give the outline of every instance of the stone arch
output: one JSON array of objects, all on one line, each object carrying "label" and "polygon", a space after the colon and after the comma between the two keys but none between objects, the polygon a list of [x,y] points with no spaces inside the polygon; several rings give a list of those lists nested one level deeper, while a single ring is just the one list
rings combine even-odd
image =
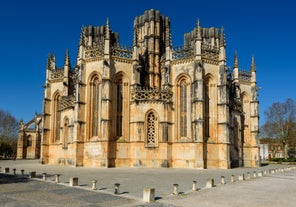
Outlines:
[{"label": "stone arch", "polygon": [[191,111],[191,81],[190,77],[186,74],[180,74],[176,79],[176,83],[175,102],[177,105],[176,109],[177,109],[176,117],[177,121],[177,139],[181,141],[181,140],[185,140],[189,137],[191,137],[191,115],[190,117]]},{"label": "stone arch", "polygon": [[53,128],[52,135],[52,141],[53,143],[58,142],[60,141],[60,137],[61,119],[61,113],[59,105],[62,98],[61,93],[62,95],[62,92],[58,90],[53,94],[52,98],[53,102],[52,103],[52,109],[53,115],[52,124]]},{"label": "stone arch", "polygon": [[146,147],[157,147],[158,145],[158,116],[156,112],[157,111],[150,109],[152,110],[147,111],[147,112],[145,115],[145,134],[146,136],[145,141]]},{"label": "stone arch", "polygon": [[212,140],[213,141],[217,139],[216,134],[216,128],[217,117],[216,119],[217,113],[217,87],[216,83],[212,74],[207,74],[204,79],[204,91],[203,89],[204,95],[204,135],[205,139],[211,138]]},{"label": "stone arch", "polygon": [[114,112],[115,128],[115,135],[117,139],[121,138],[126,139],[128,139],[129,135],[129,84],[130,84],[129,80],[127,76],[124,72],[120,71],[120,72],[116,73],[114,77],[114,83],[115,85],[113,93],[113,100],[115,100],[114,104],[115,114]]},{"label": "stone arch", "polygon": [[88,122],[88,138],[90,139],[94,137],[98,137],[99,136],[100,122],[100,116],[101,100],[101,75],[96,72],[92,72],[94,73],[91,73],[88,79],[88,89],[87,108],[88,114],[87,112]]}]

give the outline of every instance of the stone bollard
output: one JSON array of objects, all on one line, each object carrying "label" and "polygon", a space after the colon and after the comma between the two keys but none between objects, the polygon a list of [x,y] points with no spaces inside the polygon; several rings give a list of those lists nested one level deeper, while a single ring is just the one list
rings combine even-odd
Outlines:
[{"label": "stone bollard", "polygon": [[212,178],[208,179],[207,178],[206,187],[206,188],[210,188],[214,187],[214,179],[210,179]]},{"label": "stone bollard", "polygon": [[226,184],[225,179],[225,177],[223,176],[221,176],[221,185],[225,185]]},{"label": "stone bollard", "polygon": [[36,176],[36,172],[34,171],[30,172],[29,173],[29,177],[31,178],[35,178]]},{"label": "stone bollard", "polygon": [[263,175],[262,171],[258,172],[258,177],[262,177]]},{"label": "stone bollard", "polygon": [[238,177],[238,180],[242,181],[246,179],[245,178],[244,174],[240,174]]},{"label": "stone bollard", "polygon": [[193,181],[192,187],[192,191],[197,191],[197,181]]},{"label": "stone bollard", "polygon": [[231,175],[230,180],[231,183],[235,182],[235,176],[233,175]]},{"label": "stone bollard", "polygon": [[114,188],[114,194],[119,194],[119,189],[120,183],[115,183],[114,186],[115,190]]},{"label": "stone bollard", "polygon": [[60,175],[61,174],[56,174],[55,177],[55,182],[58,183],[61,181],[59,179]]},{"label": "stone bollard", "polygon": [[46,181],[46,173],[41,174],[43,175],[42,180],[45,181]]},{"label": "stone bollard", "polygon": [[69,186],[78,186],[78,177],[71,177],[69,180]]},{"label": "stone bollard", "polygon": [[21,175],[24,176],[24,171],[25,170],[21,169]]},{"label": "stone bollard", "polygon": [[9,173],[9,168],[5,168],[5,172],[4,170],[5,173]]},{"label": "stone bollard", "polygon": [[256,178],[257,176],[257,172],[255,170],[253,173],[253,177]]},{"label": "stone bollard", "polygon": [[155,201],[155,189],[153,188],[144,188],[143,193],[143,201],[146,202],[151,202]]},{"label": "stone bollard", "polygon": [[247,172],[247,174],[245,178],[245,180],[249,180],[251,177],[251,176],[250,172]]},{"label": "stone bollard", "polygon": [[16,175],[16,169],[14,167],[13,172],[13,174]]},{"label": "stone bollard", "polygon": [[177,184],[173,184],[173,188],[174,186],[173,191],[173,195],[178,195],[179,193],[178,189],[179,185]]},{"label": "stone bollard", "polygon": [[95,190],[97,190],[96,184],[97,182],[97,180],[92,180],[92,188],[90,189]]},{"label": "stone bollard", "polygon": [[264,176],[268,175],[267,174],[267,170],[264,170],[263,173]]}]

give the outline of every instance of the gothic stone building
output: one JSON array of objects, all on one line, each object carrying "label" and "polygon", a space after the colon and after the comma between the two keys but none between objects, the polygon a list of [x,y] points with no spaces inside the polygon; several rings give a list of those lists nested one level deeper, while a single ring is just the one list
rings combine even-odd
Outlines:
[{"label": "gothic stone building", "polygon": [[189,168],[225,168],[244,166],[259,166],[258,127],[258,106],[255,63],[253,57],[250,71],[239,70],[237,55],[235,57],[233,69],[226,66],[226,47],[223,29],[202,27],[199,22],[192,31],[184,35],[184,46],[172,48],[169,18],[164,16],[157,10],[149,10],[134,19],[134,34],[132,47],[124,47],[119,45],[119,34],[111,30],[108,19],[105,26],[88,26],[82,28],[75,67],[71,68],[68,50],[66,53],[64,67],[57,68],[54,53],[48,57],[43,105],[43,126],[41,150],[41,161],[45,164],[61,164],[77,166],[104,167],[166,167]]}]

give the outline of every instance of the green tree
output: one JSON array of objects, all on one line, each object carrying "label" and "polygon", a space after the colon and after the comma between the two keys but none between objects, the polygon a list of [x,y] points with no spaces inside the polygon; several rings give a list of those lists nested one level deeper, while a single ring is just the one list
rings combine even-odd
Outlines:
[{"label": "green tree", "polygon": [[17,141],[18,135],[19,125],[15,117],[14,117],[8,112],[4,111],[0,109],[0,156],[5,156],[3,157],[11,156],[15,156],[16,154]]},{"label": "green tree", "polygon": [[262,128],[264,132],[264,134],[271,138],[279,139],[282,143],[284,147],[284,158],[288,158],[288,152],[291,146],[294,146],[296,143],[296,103],[291,99],[287,99],[285,102],[281,103],[280,102],[274,103],[267,109],[264,113],[266,117],[266,123],[264,124]]}]

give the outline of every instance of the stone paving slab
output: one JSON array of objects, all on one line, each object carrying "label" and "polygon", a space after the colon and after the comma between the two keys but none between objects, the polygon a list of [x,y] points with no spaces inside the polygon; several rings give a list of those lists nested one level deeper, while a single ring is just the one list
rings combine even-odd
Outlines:
[{"label": "stone paving slab", "polygon": [[56,184],[48,182],[44,182],[32,179],[24,178],[6,174],[0,173],[0,206],[71,206],[75,207],[86,206],[116,206],[133,203],[135,200],[123,198],[118,196],[94,192],[87,190],[80,189]]},{"label": "stone paving slab", "polygon": [[[269,179],[276,178],[287,174],[288,182],[295,181],[296,177],[295,173],[290,172],[290,178],[287,173],[270,175],[268,177],[254,178],[247,181],[241,181],[229,184],[231,175],[235,175],[236,181],[239,175],[249,172],[253,177],[253,172],[286,167],[281,165],[268,165],[258,168],[241,168],[226,170],[210,170],[158,168],[106,168],[100,169],[50,165],[43,165],[39,164],[38,160],[26,160],[6,161],[0,160],[0,165],[2,174],[0,174],[0,198],[6,206],[103,206],[219,206],[224,202],[226,206],[237,206],[230,203],[238,204],[235,200],[227,202],[227,198],[235,198],[234,195],[244,195],[246,194],[251,196],[250,192],[243,192],[248,187],[239,187],[247,183],[256,183],[261,182],[272,183]],[[143,188],[150,187],[155,188],[156,201],[152,203],[146,203],[142,201],[143,195]],[[38,179],[34,179],[20,178],[20,170],[24,168],[26,176],[31,171],[36,171]],[[209,177],[215,179],[216,188],[209,189],[205,189],[206,181]],[[75,187],[69,187],[69,177],[79,177],[79,186]],[[176,196],[172,195],[174,183],[178,183],[180,195]],[[98,180],[97,186],[98,190],[94,191],[91,190],[91,181],[95,179]],[[201,191],[193,192],[191,189],[193,180],[197,180],[197,186]],[[120,191],[119,195],[114,195],[114,183],[120,183]],[[54,183],[54,174],[61,174],[60,178],[61,184]],[[227,184],[223,186],[219,183],[223,174]],[[9,175],[3,173],[4,167],[10,167],[10,171]],[[47,173],[48,177],[46,182],[42,181],[42,173]],[[12,176],[12,168],[17,169],[18,176]],[[254,205],[262,201],[253,196]],[[262,191],[261,196],[265,197],[265,190],[261,189]],[[245,197],[247,202],[251,198]],[[261,184],[255,188],[260,189]],[[266,188],[271,187],[265,183]],[[277,181],[281,183],[285,183],[281,180]],[[28,198],[32,199],[30,204]],[[251,184],[249,191],[253,186]],[[8,176],[4,180],[3,177]],[[278,185],[274,183],[275,187]]]}]

